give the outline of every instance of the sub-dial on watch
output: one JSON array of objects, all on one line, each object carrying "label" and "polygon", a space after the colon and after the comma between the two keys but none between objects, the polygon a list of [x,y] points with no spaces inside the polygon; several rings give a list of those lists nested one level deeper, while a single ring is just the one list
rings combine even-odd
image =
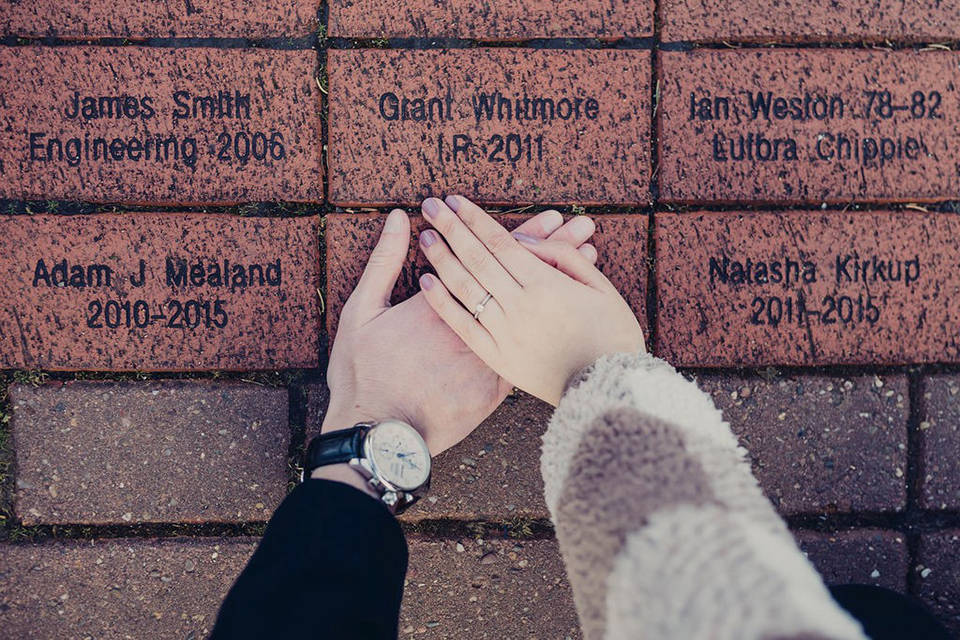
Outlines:
[{"label": "sub-dial on watch", "polygon": [[375,424],[359,424],[350,429],[331,432],[315,437],[308,447],[304,462],[304,477],[309,477],[316,468],[330,464],[347,463],[358,469],[380,495],[383,502],[400,513],[415,502],[429,487],[431,468],[430,453],[421,435],[410,424],[397,420],[386,420]]}]

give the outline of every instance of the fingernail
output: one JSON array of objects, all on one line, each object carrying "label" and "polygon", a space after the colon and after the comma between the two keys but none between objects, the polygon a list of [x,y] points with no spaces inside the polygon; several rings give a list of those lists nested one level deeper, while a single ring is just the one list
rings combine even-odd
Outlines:
[{"label": "fingernail", "polygon": [[452,195],[445,197],[445,202],[450,209],[457,213],[461,205],[461,201],[459,196]]},{"label": "fingernail", "polygon": [[511,233],[517,241],[527,244],[535,244],[539,243],[539,239],[519,231],[515,231]]},{"label": "fingernail", "polygon": [[403,213],[399,210],[394,210],[387,216],[383,230],[386,233],[397,233],[401,231],[403,227],[402,217]]},{"label": "fingernail", "polygon": [[429,274],[424,274],[419,278],[419,282],[423,290],[429,290],[433,287],[433,283],[432,278]]},{"label": "fingernail", "polygon": [[592,219],[585,217],[575,217],[570,224],[570,229],[577,237],[586,237],[593,233],[595,229],[595,224]]},{"label": "fingernail", "polygon": [[435,243],[436,239],[436,235],[434,231],[430,230],[426,230],[420,234],[420,240],[421,244],[425,247],[430,247]]},{"label": "fingernail", "polygon": [[440,202],[435,198],[427,198],[422,204],[422,211],[430,220],[436,217],[440,210]]}]

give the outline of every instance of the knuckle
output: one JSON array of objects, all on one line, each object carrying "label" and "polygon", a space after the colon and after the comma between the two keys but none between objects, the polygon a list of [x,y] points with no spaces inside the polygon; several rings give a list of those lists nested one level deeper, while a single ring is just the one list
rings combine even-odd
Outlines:
[{"label": "knuckle", "polygon": [[477,218],[478,207],[472,203],[464,201],[462,197],[461,200],[460,206],[457,212],[457,216],[463,221],[468,224],[476,220]]},{"label": "knuckle", "polygon": [[464,265],[469,271],[474,272],[484,269],[487,265],[489,258],[489,254],[485,251],[469,251],[464,257]]},{"label": "knuckle", "polygon": [[472,282],[466,278],[462,278],[457,280],[454,286],[454,294],[460,299],[469,302],[473,289]]},{"label": "knuckle", "polygon": [[490,251],[495,254],[501,253],[512,247],[514,242],[516,242],[510,234],[505,231],[497,231],[490,236],[488,240],[487,245]]},{"label": "knuckle", "polygon": [[368,267],[378,268],[386,266],[390,264],[392,256],[390,251],[381,245],[377,245],[371,254],[368,260]]},{"label": "knuckle", "polygon": [[434,221],[435,228],[443,235],[447,237],[455,231],[458,222],[453,215],[448,215],[442,212],[441,212]]},{"label": "knuckle", "polygon": [[431,305],[438,314],[439,315],[444,315],[449,305],[449,299],[446,295],[442,295],[438,293],[431,294],[429,297],[432,301]]}]

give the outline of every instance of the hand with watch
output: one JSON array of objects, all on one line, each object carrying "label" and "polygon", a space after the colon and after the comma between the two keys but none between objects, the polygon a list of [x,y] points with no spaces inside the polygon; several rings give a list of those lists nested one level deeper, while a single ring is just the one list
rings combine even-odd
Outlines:
[{"label": "hand with watch", "polygon": [[327,465],[348,464],[360,474],[368,486],[395,513],[401,513],[419,499],[429,487],[431,468],[431,457],[425,441],[413,427],[399,420],[387,420],[374,424],[359,424],[350,429],[328,432],[313,439],[308,447],[304,462],[304,475],[310,477],[324,477],[323,473],[313,476],[315,471]]},{"label": "hand with watch", "polygon": [[[435,313],[421,293],[393,306],[389,301],[409,252],[410,222],[403,210],[394,210],[387,217],[379,240],[356,287],[341,312],[327,373],[330,401],[320,435],[309,444],[304,463],[304,477],[343,481],[380,499],[390,508],[400,512],[414,502],[429,486],[430,458],[468,436],[503,400],[514,387],[490,370]],[[532,238],[557,240],[577,248],[591,262],[596,260],[597,252],[587,241],[596,229],[591,219],[579,216],[566,223],[557,211],[545,211],[524,222],[515,230]]]}]

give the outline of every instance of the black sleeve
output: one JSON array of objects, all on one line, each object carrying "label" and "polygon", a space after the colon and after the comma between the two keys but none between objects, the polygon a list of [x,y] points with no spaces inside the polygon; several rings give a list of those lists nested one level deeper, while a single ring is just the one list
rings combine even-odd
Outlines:
[{"label": "black sleeve", "polygon": [[408,559],[406,542],[399,524],[385,505],[359,490],[343,483],[313,479],[303,483],[290,493],[274,514],[256,551],[226,597],[218,616],[211,640],[243,638],[299,638],[396,640],[399,611]]}]

